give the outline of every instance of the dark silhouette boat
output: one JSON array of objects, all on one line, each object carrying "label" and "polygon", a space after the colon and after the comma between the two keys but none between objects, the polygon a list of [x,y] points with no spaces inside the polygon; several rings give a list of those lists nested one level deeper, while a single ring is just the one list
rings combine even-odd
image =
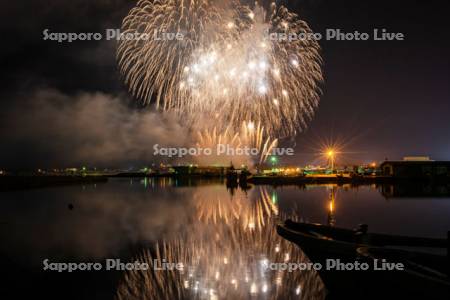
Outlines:
[{"label": "dark silhouette boat", "polygon": [[[277,225],[277,233],[286,239],[297,244],[313,263],[319,263],[323,268],[318,271],[325,285],[330,291],[330,295],[340,298],[349,296],[349,290],[357,298],[394,296],[403,297],[424,297],[450,295],[449,262],[449,256],[432,254],[434,252],[448,253],[449,239],[443,239],[414,237],[373,233],[368,233],[368,226],[363,224],[354,230],[309,223],[298,223],[288,220]],[[338,260],[344,264],[357,262],[361,263],[366,262],[371,266],[368,271],[350,270],[345,271],[325,268],[329,260]],[[404,264],[404,270],[387,270],[379,271],[374,269],[374,263],[381,260],[392,263],[400,263]],[[372,294],[366,292],[370,290]]]},{"label": "dark silhouette boat", "polygon": [[232,163],[231,163],[229,168],[227,169],[226,174],[226,184],[227,188],[237,188],[238,186],[238,181],[239,177],[237,172]]},{"label": "dark silhouette boat", "polygon": [[238,176],[237,172],[233,171],[228,171],[226,175],[226,184],[227,188],[237,188],[238,186]]},{"label": "dark silhouette boat", "polygon": [[358,256],[370,261],[381,260],[389,261],[403,264],[405,267],[405,271],[426,279],[440,281],[450,287],[449,274],[449,267],[446,255],[441,255],[430,253],[413,251],[409,250],[384,247],[358,247],[357,252]]},{"label": "dark silhouette boat", "polygon": [[329,252],[344,253],[348,251],[354,251],[362,245],[373,246],[400,246],[419,247],[446,248],[448,245],[448,239],[443,239],[405,236],[399,235],[392,235],[376,233],[368,233],[368,225],[362,224],[355,230],[328,226],[320,224],[308,223],[298,223],[287,219],[284,223],[278,225],[278,233],[282,236],[296,243],[301,243],[304,247],[313,248],[318,250],[327,248]]}]

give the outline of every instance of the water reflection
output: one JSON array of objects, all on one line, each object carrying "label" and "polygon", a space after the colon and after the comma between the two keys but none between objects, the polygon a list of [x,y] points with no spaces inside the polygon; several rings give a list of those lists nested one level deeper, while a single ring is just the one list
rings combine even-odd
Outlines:
[{"label": "water reflection", "polygon": [[[101,185],[72,186],[0,193],[1,200],[0,219],[0,237],[5,247],[1,247],[2,252],[13,257],[17,256],[19,261],[30,260],[34,264],[40,266],[43,259],[64,260],[70,258],[83,261],[117,256],[131,244],[149,241],[155,241],[166,235],[177,232],[188,222],[189,214],[192,209],[190,199],[194,190],[186,187],[175,188],[168,181],[150,181],[146,189],[139,179],[117,179]],[[70,204],[74,209],[67,209]]]},{"label": "water reflection", "polygon": [[[117,291],[120,298],[134,297],[161,298],[205,298],[237,298],[266,295],[268,299],[302,295],[306,298],[321,298],[324,292],[320,281],[314,274],[303,272],[281,273],[260,271],[257,266],[260,261],[283,262],[287,253],[292,262],[302,262],[306,259],[300,251],[279,238],[274,231],[276,219],[296,216],[305,222],[326,223],[340,227],[353,228],[360,223],[366,223],[373,232],[442,238],[450,227],[450,199],[446,194],[446,186],[418,187],[379,185],[362,186],[340,185],[319,185],[272,187],[254,187],[245,191],[240,189],[228,190],[222,180],[177,179],[172,178],[160,179],[113,179],[104,184],[48,188],[0,193],[0,254],[8,261],[32,271],[42,270],[42,260],[77,262],[102,261],[106,258],[123,257],[128,260],[132,254],[126,251],[139,245],[140,260],[166,257],[186,263],[186,274],[165,272],[154,273],[127,274]],[[382,191],[393,191],[394,198],[386,198]],[[191,278],[187,272],[189,266],[195,270]]]},{"label": "water reflection", "polygon": [[334,226],[336,222],[335,218],[336,196],[337,190],[336,186],[332,186],[328,188],[329,192],[329,202],[328,209],[327,224],[330,226]]},{"label": "water reflection", "polygon": [[250,297],[261,299],[288,299],[292,298],[323,299],[326,293],[318,274],[313,271],[298,271],[268,270],[269,263],[308,262],[308,259],[299,248],[278,236],[275,229],[278,212],[276,191],[270,193],[264,188],[253,189],[248,193],[236,189],[233,194],[222,193],[220,187],[204,187],[204,188],[195,192],[192,198],[194,205],[196,218],[176,237],[159,245],[154,249],[146,249],[138,259],[152,266],[163,260],[170,262],[182,262],[184,267],[183,271],[156,271],[151,268],[147,271],[131,271],[127,273],[118,290],[118,299],[246,299]]},{"label": "water reflection", "polygon": [[[198,220],[204,223],[220,224],[221,221],[230,226],[235,226],[235,222],[245,229],[261,229],[267,225],[267,221],[273,217],[278,215],[278,208],[276,204],[273,200],[276,199],[276,191],[272,191],[272,197],[268,192],[266,188],[260,187],[252,191],[250,195],[239,190],[229,194],[220,193],[217,187],[207,187],[196,191],[193,196],[193,203],[195,207]],[[251,198],[255,193],[258,197],[257,200]]]},{"label": "water reflection", "polygon": [[388,199],[393,198],[401,198],[408,197],[421,198],[425,197],[448,198],[450,197],[450,184],[439,184],[418,182],[416,183],[388,184],[380,186],[380,190],[383,196]]}]

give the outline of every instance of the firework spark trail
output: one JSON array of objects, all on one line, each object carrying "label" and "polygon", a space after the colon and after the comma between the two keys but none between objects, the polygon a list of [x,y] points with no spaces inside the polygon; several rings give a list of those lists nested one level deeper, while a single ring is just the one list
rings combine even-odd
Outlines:
[{"label": "firework spark trail", "polygon": [[214,43],[217,38],[225,38],[229,34],[222,29],[222,19],[225,12],[223,7],[213,5],[212,1],[202,0],[164,0],[160,1],[140,0],[124,20],[122,26],[123,35],[139,33],[153,36],[155,32],[180,33],[184,36],[181,41],[176,39],[164,39],[160,40],[151,38],[143,40],[135,39],[126,39],[120,40],[117,51],[118,63],[131,92],[145,102],[149,102],[154,94],[157,98],[157,106],[162,105],[164,109],[183,109],[183,101],[180,101],[179,85],[182,74],[191,54],[199,45]]},{"label": "firework spark trail", "polygon": [[226,153],[222,155],[211,155],[205,156],[199,155],[196,159],[200,162],[206,164],[217,163],[228,164],[231,160],[234,164],[241,165],[245,165],[250,166],[256,163],[260,163],[265,162],[267,158],[278,144],[278,140],[270,137],[265,131],[264,127],[259,123],[255,124],[254,122],[243,122],[237,132],[230,126],[226,127],[222,133],[215,127],[211,130],[198,130],[197,139],[197,145],[198,147],[214,149],[221,145],[229,148],[235,151],[238,149],[255,149],[258,155],[227,155]]},{"label": "firework spark trail", "polygon": [[318,85],[322,80],[321,61],[318,42],[311,38],[290,40],[267,38],[273,33],[286,35],[312,33],[308,25],[284,7],[272,4],[266,10],[256,4],[252,7],[242,5],[237,1],[228,1],[220,6],[216,1],[196,0],[165,0],[157,1],[141,0],[125,19],[123,25],[123,33],[141,32],[151,34],[156,31],[184,33],[183,41],[173,40],[120,41],[118,49],[118,63],[132,94],[147,103],[155,95],[157,105],[177,113],[189,124],[197,125],[204,120],[215,116],[214,127],[221,131],[231,126],[238,128],[242,122],[253,120],[262,124],[269,135],[282,137],[291,136],[306,126],[306,122],[311,118],[318,103],[320,91]]}]

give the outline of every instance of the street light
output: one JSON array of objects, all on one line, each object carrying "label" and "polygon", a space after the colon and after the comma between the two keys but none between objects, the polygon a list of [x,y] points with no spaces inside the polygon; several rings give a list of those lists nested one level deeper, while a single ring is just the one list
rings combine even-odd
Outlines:
[{"label": "street light", "polygon": [[335,152],[333,149],[329,149],[326,154],[327,154],[327,155],[329,159],[331,164],[331,169],[333,173],[334,168],[335,158],[336,153]]},{"label": "street light", "polygon": [[271,165],[272,163],[272,172],[274,172],[275,165],[277,164],[278,160],[279,159],[275,156],[271,156],[270,159]]},{"label": "street light", "polygon": [[275,156],[271,156],[271,158],[270,159],[272,164],[275,165],[277,162],[277,157]]}]

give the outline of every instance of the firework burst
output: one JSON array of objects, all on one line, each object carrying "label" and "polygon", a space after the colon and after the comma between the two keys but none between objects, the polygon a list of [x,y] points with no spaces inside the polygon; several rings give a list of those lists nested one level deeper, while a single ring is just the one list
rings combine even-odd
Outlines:
[{"label": "firework burst", "polygon": [[304,127],[313,114],[319,100],[319,84],[322,80],[321,63],[318,43],[313,39],[300,39],[290,40],[275,38],[284,35],[311,33],[309,26],[284,7],[271,4],[267,9],[257,4],[251,7],[235,1],[227,1],[224,5],[214,1],[198,0],[165,0],[157,1],[141,0],[125,19],[123,25],[123,33],[152,33],[161,31],[184,34],[182,40],[170,40],[120,41],[118,49],[118,62],[126,83],[134,96],[148,102],[155,96],[157,106],[177,113],[190,125],[198,123],[206,118],[217,116],[214,125],[220,132],[230,127],[239,128],[240,124],[253,120],[262,124],[269,135],[282,137],[293,135]]}]

